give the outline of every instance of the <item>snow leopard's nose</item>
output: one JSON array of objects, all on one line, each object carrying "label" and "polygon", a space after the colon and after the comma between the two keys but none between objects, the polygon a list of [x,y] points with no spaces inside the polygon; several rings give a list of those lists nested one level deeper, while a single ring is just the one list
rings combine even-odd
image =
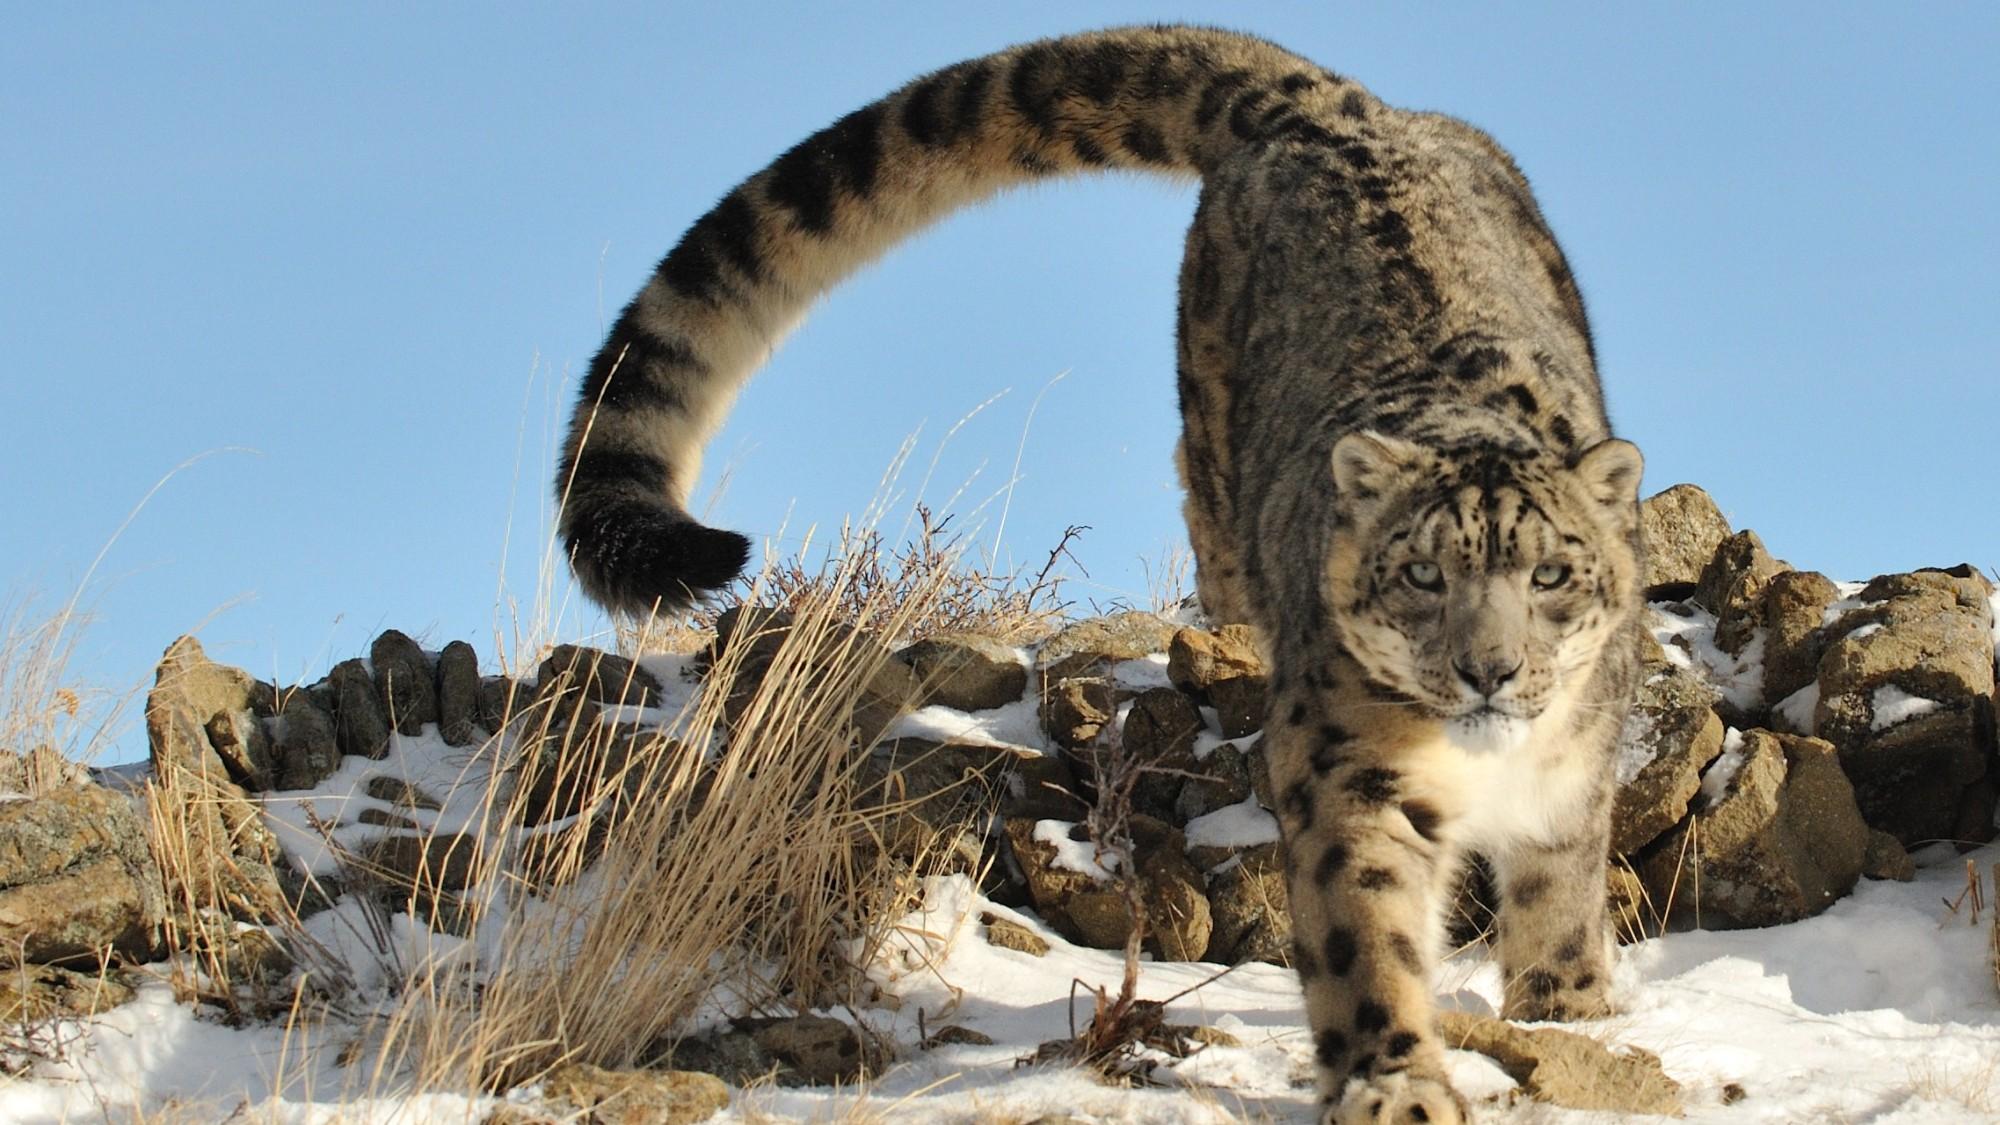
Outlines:
[{"label": "snow leopard's nose", "polygon": [[1453,668],[1462,682],[1471,687],[1483,697],[1489,699],[1515,677],[1522,667],[1523,661],[1517,658],[1510,662],[1506,658],[1466,659],[1454,658]]}]

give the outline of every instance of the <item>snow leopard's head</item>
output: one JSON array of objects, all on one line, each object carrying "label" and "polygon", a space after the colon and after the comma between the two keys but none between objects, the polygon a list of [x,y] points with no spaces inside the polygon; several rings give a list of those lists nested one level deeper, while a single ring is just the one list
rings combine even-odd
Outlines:
[{"label": "snow leopard's head", "polygon": [[1485,748],[1512,747],[1561,693],[1585,681],[1608,644],[1641,605],[1637,497],[1642,461],[1636,446],[1616,439],[1602,441],[1571,459],[1489,447],[1450,452],[1366,431],[1343,436],[1331,454],[1342,526],[1327,559],[1323,588],[1341,641],[1374,682],[1410,699],[1445,725],[1454,742]]}]

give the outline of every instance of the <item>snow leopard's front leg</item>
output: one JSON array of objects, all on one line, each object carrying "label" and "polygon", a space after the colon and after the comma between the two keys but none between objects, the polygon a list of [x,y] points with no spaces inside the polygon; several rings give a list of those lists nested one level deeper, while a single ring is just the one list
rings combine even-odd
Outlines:
[{"label": "snow leopard's front leg", "polygon": [[1609,951],[1606,883],[1610,800],[1606,796],[1578,830],[1553,844],[1525,843],[1492,854],[1501,900],[1497,917],[1498,953],[1505,983],[1503,1016],[1528,1021],[1592,1018],[1608,1014]]},{"label": "snow leopard's front leg", "polygon": [[1394,748],[1366,732],[1348,730],[1308,696],[1275,699],[1265,741],[1285,843],[1295,945],[1294,962],[1302,981],[1318,1066],[1325,1122],[1463,1122],[1470,1111],[1446,1078],[1443,1047],[1435,1032],[1431,984],[1441,903],[1457,862],[1439,806],[1414,789],[1395,763]]}]

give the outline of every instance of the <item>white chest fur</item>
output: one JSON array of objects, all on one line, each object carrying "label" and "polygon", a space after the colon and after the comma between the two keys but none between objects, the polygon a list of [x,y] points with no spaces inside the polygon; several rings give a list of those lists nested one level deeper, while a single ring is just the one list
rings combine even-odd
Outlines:
[{"label": "white chest fur", "polygon": [[1506,746],[1482,741],[1467,746],[1441,734],[1433,741],[1412,749],[1407,760],[1413,794],[1425,790],[1435,793],[1447,812],[1447,823],[1456,842],[1473,849],[1504,848],[1508,843],[1553,843],[1569,834],[1582,817],[1604,765],[1601,756],[1569,735],[1569,715],[1551,710],[1533,722],[1523,737]]}]

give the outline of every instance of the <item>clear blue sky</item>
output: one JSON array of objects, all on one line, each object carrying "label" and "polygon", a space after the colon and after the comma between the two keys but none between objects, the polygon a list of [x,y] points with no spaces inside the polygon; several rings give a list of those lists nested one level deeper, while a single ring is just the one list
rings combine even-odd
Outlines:
[{"label": "clear blue sky", "polygon": [[[490,650],[502,559],[515,597],[532,602],[551,441],[604,324],[686,225],[737,180],[810,131],[927,69],[1039,35],[1132,21],[1185,19],[1250,29],[1359,79],[1395,104],[1451,111],[1493,131],[1528,171],[1589,299],[1616,424],[1649,454],[1648,489],[1693,479],[1783,558],[1845,578],[1933,563],[1999,564],[1991,431],[2000,415],[2000,5],[1556,6],[1073,3],[1058,5],[658,3],[613,6],[14,6],[0,46],[0,589],[64,598],[131,505],[177,462],[229,446],[169,482],[111,551],[85,601],[97,612],[74,671],[112,689],[143,682],[163,645],[195,626],[214,655],[283,681],[314,677],[388,626]],[[1144,567],[1181,538],[1172,471],[1171,290],[1192,190],[1125,178],[1041,187],[949,221],[835,294],[752,386],[710,454],[707,485],[730,468],[716,521],[760,536],[861,511],[899,443],[922,426],[909,492],[949,424],[994,393],[1012,391],[954,437],[928,491],[940,500],[983,463],[963,508],[1003,486],[1037,392],[1061,371],[1030,431],[1002,547],[1017,562],[1039,559],[1068,523],[1088,524],[1078,598],[1144,597]],[[572,608],[564,631],[586,633],[598,620]]]}]

